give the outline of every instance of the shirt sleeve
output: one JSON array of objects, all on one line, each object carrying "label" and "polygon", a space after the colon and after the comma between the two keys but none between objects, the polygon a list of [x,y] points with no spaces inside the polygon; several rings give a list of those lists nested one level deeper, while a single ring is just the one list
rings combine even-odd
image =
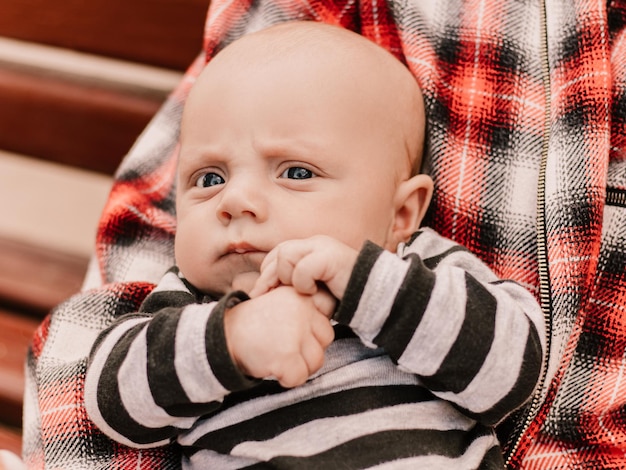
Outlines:
[{"label": "shirt sleeve", "polygon": [[384,348],[402,370],[416,375],[435,395],[452,403],[469,416],[487,424],[495,424],[526,401],[535,388],[542,369],[546,346],[544,318],[540,306],[533,295],[516,282],[498,279],[492,271],[469,251],[429,229],[424,229],[417,233],[400,257],[367,241],[360,253],[344,297],[335,316],[336,321],[350,327],[367,346]]},{"label": "shirt sleeve", "polygon": [[183,430],[190,429],[198,418],[219,408],[224,397],[233,391],[246,389],[258,383],[241,374],[228,353],[223,325],[223,316],[227,309],[248,298],[244,292],[232,292],[216,302],[198,303],[176,271],[170,271],[141,306],[158,306],[159,310],[152,314],[142,313],[124,315],[100,335],[91,354],[85,385],[85,405],[90,418],[109,437],[123,444],[135,447],[153,447],[169,443]]}]

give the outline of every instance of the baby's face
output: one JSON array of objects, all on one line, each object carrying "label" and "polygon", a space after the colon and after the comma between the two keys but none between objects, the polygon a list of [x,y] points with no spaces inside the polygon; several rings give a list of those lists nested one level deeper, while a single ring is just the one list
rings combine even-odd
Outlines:
[{"label": "baby's face", "polygon": [[178,179],[176,257],[183,273],[195,285],[207,293],[220,294],[241,286],[241,280],[254,280],[265,255],[281,241],[304,238],[319,234],[329,235],[358,250],[367,238],[392,250],[387,239],[394,212],[393,199],[399,179],[409,177],[408,157],[396,158],[391,154],[406,151],[394,132],[394,126],[385,126],[371,116],[372,108],[355,87],[338,79],[329,87],[327,82],[310,80],[305,84],[300,74],[307,74],[306,64],[281,70],[279,65],[256,71],[253,81],[247,74],[226,68],[201,77],[186,106],[182,135]]}]

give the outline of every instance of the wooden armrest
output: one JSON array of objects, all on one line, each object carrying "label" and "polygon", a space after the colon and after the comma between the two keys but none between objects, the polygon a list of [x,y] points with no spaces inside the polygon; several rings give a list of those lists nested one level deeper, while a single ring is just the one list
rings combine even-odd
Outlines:
[{"label": "wooden armrest", "polygon": [[0,38],[0,101],[2,108],[0,115],[0,148],[18,154],[31,156],[80,168],[112,175],[128,150],[182,76],[180,72],[90,55],[62,49]]},{"label": "wooden armrest", "polygon": [[24,390],[24,368],[26,353],[34,332],[40,322],[40,320],[23,316],[0,308],[0,411],[0,421],[5,424],[17,428],[21,427],[23,394]]},{"label": "wooden armrest", "polygon": [[174,1],[152,0],[67,0],[60,2],[50,2],[46,0],[2,0],[2,12],[0,16],[0,35],[31,42],[56,46],[129,61],[154,65],[181,71],[188,67],[201,49],[205,20],[209,5],[209,0],[178,0]]},{"label": "wooden armrest", "polygon": [[14,453],[19,456],[21,453],[21,433],[19,429],[15,428],[8,427],[0,425],[0,450],[6,450]]},{"label": "wooden armrest", "polygon": [[[53,251],[43,247],[0,238],[0,298],[4,304],[12,307],[17,310],[28,312],[41,318],[53,307],[80,290],[88,262],[86,258]],[[28,321],[23,325],[31,325]]]},{"label": "wooden armrest", "polygon": [[0,449],[10,450],[19,454],[21,442],[20,431],[22,420],[22,411],[24,387],[24,370],[26,354],[34,332],[40,323],[44,314],[54,306],[77,291],[80,287],[87,263],[86,259],[53,252],[40,247],[32,246],[13,241],[0,239],[0,297],[2,304],[0,308]]}]

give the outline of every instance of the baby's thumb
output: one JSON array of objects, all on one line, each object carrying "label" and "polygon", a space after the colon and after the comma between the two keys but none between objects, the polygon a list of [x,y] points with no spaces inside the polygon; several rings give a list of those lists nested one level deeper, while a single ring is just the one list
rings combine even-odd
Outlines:
[{"label": "baby's thumb", "polygon": [[277,277],[268,270],[264,270],[257,279],[253,287],[248,294],[251,298],[254,298],[262,295],[268,292],[279,285]]},{"label": "baby's thumb", "polygon": [[312,296],[313,302],[318,311],[329,319],[331,319],[335,311],[337,300],[324,285],[318,284],[318,288],[316,292]]}]

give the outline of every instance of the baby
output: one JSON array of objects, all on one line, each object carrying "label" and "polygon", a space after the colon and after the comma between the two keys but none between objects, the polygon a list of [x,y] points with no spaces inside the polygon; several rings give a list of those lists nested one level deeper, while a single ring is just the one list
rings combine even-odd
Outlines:
[{"label": "baby", "polygon": [[545,344],[542,313],[533,296],[513,281],[500,280],[470,252],[420,225],[432,194],[432,179],[420,173],[425,121],[423,100],[417,83],[407,68],[386,51],[361,36],[338,27],[309,22],[284,24],[242,37],[224,49],[206,66],[188,97],[182,123],[177,190],[176,266],[170,270],[142,305],[140,313],[123,316],[101,334],[93,350],[86,381],[85,404],[91,418],[108,437],[132,447],[181,446],[183,468],[367,468],[388,465],[398,468],[503,468],[503,462],[493,426],[530,397],[541,371]]}]

